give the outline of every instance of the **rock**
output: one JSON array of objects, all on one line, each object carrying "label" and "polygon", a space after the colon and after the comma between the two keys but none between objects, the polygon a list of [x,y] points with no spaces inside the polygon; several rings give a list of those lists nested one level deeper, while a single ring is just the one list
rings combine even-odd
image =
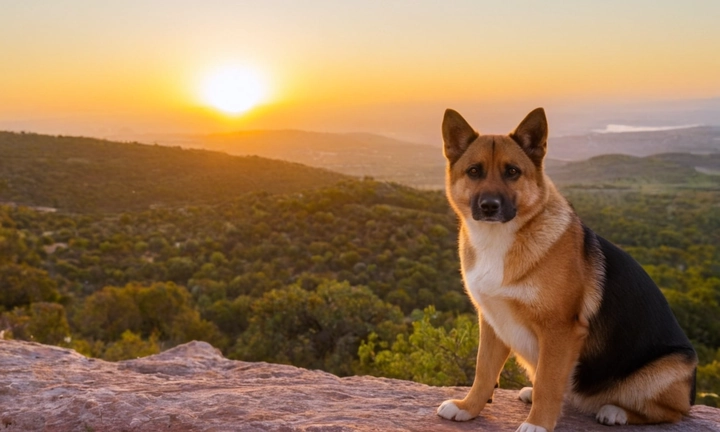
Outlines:
[{"label": "rock", "polygon": [[[396,431],[514,431],[529,413],[529,407],[516,399],[516,391],[498,390],[492,404],[488,405],[479,418],[463,423],[452,422],[439,418],[434,411],[444,399],[462,397],[468,389],[460,387],[432,387],[412,382],[363,376],[340,378],[325,372],[306,370],[290,366],[227,360],[217,349],[204,342],[191,342],[150,357],[114,363],[87,358],[71,350],[28,342],[0,340],[0,431],[84,431],[108,432],[133,431]],[[720,410],[703,406],[695,406],[689,417],[679,424],[642,427],[621,427],[617,431],[720,431]],[[555,431],[612,431],[608,427],[597,424],[593,418],[567,408]]]}]

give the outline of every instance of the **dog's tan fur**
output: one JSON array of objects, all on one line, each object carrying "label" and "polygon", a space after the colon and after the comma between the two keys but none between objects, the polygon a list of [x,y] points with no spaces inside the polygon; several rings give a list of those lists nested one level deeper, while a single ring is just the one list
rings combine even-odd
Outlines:
[{"label": "dog's tan fur", "polygon": [[[438,415],[456,420],[467,420],[477,416],[491,397],[501,369],[512,351],[527,371],[533,383],[531,412],[519,431],[553,431],[565,397],[586,411],[595,413],[604,405],[612,404],[625,409],[630,423],[676,421],[689,410],[687,378],[695,365],[671,355],[649,365],[609,390],[588,399],[570,392],[571,375],[583,350],[599,349],[599,335],[588,339],[588,324],[601,305],[603,265],[584,256],[583,226],[575,213],[544,172],[542,162],[546,152],[547,127],[544,112],[539,109],[530,113],[510,136],[479,135],[454,111],[448,110],[443,126],[443,135],[448,162],[446,191],[449,201],[460,220],[459,246],[462,272],[466,288],[480,315],[480,340],[474,384],[464,399],[447,401],[438,409]],[[502,194],[512,198],[517,207],[517,216],[505,223],[483,223],[473,219],[470,198],[484,192]],[[480,163],[486,172],[481,181],[468,177],[467,168]],[[523,175],[509,182],[503,173],[509,163],[519,169]],[[666,378],[657,380],[658,373]]]}]

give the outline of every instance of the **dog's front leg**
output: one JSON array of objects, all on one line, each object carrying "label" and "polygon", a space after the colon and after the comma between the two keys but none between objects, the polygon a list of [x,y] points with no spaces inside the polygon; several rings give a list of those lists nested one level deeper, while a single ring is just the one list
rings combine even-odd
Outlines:
[{"label": "dog's front leg", "polygon": [[526,421],[518,428],[516,432],[552,432],[561,412],[565,392],[568,386],[571,373],[577,361],[582,344],[582,337],[572,329],[564,329],[549,332],[539,335],[539,356],[532,393],[532,408]]},{"label": "dog's front leg", "polygon": [[480,334],[475,377],[471,389],[464,399],[460,400],[454,399],[443,402],[437,410],[437,414],[444,418],[457,421],[466,421],[478,416],[492,395],[501,370],[510,353],[509,349],[497,336],[494,329],[480,316]]}]

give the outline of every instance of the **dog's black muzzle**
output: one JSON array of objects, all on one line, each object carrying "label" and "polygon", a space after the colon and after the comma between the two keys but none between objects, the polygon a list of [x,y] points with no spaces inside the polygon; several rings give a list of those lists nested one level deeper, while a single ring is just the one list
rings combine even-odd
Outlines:
[{"label": "dog's black muzzle", "polygon": [[483,193],[475,196],[472,200],[471,207],[473,219],[478,221],[495,222],[499,222],[503,223],[511,220],[515,217],[517,210],[514,204],[505,196],[501,194],[497,194]]}]

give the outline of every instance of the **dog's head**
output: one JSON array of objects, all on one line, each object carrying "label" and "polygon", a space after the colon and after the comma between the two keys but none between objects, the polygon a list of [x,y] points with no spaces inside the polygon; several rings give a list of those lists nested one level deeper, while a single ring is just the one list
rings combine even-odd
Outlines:
[{"label": "dog's head", "polygon": [[543,108],[537,108],[528,114],[515,130],[508,135],[481,135],[472,128],[458,112],[448,109],[445,113],[442,128],[445,156],[448,162],[447,175],[447,195],[455,211],[461,216],[483,222],[505,223],[520,215],[535,213],[533,209],[538,205],[545,192],[543,169],[543,160],[546,153],[548,129],[546,117]]}]

